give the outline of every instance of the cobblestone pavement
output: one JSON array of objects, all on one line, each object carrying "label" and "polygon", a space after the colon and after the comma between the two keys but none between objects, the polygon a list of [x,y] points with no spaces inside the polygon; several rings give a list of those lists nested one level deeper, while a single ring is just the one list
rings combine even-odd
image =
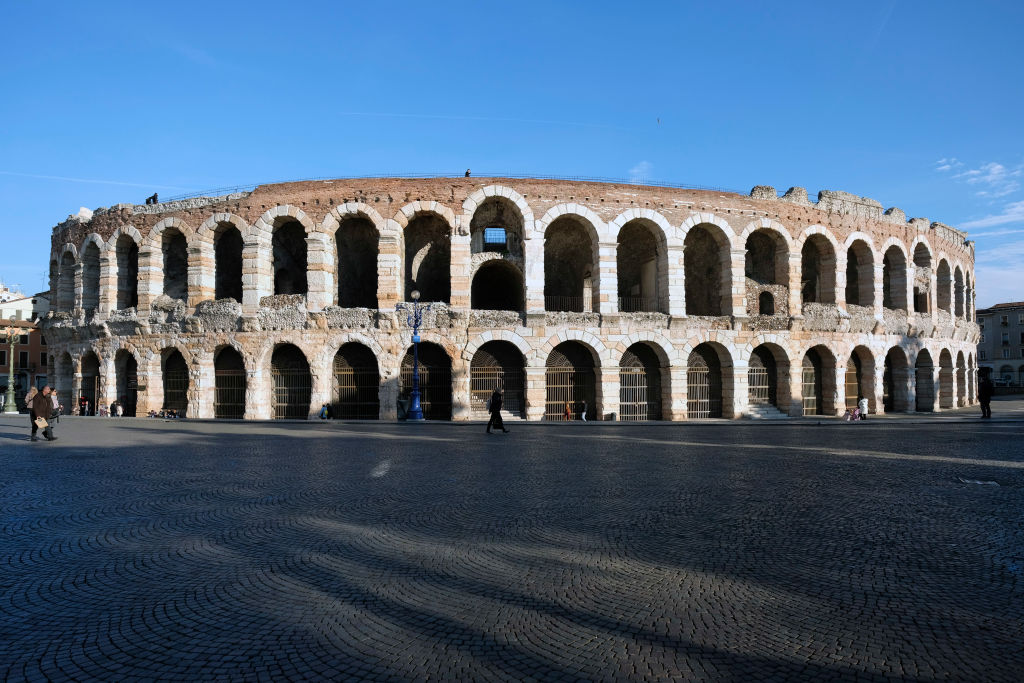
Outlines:
[{"label": "cobblestone pavement", "polygon": [[1024,669],[1024,452],[1020,422],[907,424],[896,422],[631,426],[590,424],[513,426],[510,435],[484,435],[483,425],[261,424],[64,418],[55,443],[29,443],[27,417],[0,419],[0,527],[0,679],[67,679],[264,680],[301,679],[464,680],[682,679],[715,680],[1019,680]]}]

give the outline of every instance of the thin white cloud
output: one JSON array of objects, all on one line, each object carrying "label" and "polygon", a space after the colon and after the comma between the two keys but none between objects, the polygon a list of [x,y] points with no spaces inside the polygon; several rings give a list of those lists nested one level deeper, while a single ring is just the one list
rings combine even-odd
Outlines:
[{"label": "thin white cloud", "polygon": [[1009,195],[1021,188],[1019,179],[1024,171],[1020,166],[1013,168],[1008,168],[1004,165],[996,162],[988,162],[975,169],[970,169],[954,174],[953,178],[960,179],[970,185],[983,187],[974,194],[982,197],[997,198]]},{"label": "thin white cloud", "polygon": [[1005,206],[1002,213],[991,215],[978,219],[961,223],[960,227],[968,230],[985,228],[1019,222],[1024,224],[1024,201],[1013,202]]},{"label": "thin white cloud", "polygon": [[628,171],[630,182],[641,182],[649,180],[651,173],[653,170],[653,165],[647,161],[641,161],[634,166]]},{"label": "thin white cloud", "polygon": [[174,186],[106,180],[100,179],[90,179],[49,175],[4,171],[0,170],[0,174],[4,175],[29,178],[70,182],[96,184],[102,184],[155,189],[164,189],[177,190],[187,192],[193,191],[193,189]]},{"label": "thin white cloud", "polygon": [[944,158],[935,162],[936,167],[935,170],[941,172],[949,171],[963,166],[963,163],[954,157],[949,158]]},{"label": "thin white cloud", "polygon": [[1024,300],[1024,278],[1020,277],[1024,269],[1024,240],[1015,242],[1003,243],[976,252],[975,265],[975,277],[977,289],[977,304],[979,308],[991,306],[998,303]]}]

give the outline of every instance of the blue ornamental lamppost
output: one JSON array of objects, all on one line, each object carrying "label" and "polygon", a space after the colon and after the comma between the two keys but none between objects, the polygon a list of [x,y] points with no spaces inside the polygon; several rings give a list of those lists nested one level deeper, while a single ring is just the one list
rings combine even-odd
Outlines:
[{"label": "blue ornamental lamppost", "polygon": [[418,290],[413,290],[410,295],[412,299],[411,307],[408,303],[396,303],[396,311],[407,313],[407,324],[413,328],[412,340],[414,355],[412,386],[410,397],[410,404],[407,414],[407,421],[425,421],[421,405],[419,386],[418,357],[418,345],[420,341],[418,330],[421,324],[423,312],[430,310],[430,304],[419,305],[420,294]]}]

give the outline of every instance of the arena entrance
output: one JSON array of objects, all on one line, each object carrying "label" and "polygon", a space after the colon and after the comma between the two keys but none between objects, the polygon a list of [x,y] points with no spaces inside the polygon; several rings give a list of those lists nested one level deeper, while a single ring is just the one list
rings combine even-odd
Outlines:
[{"label": "arena entrance", "polygon": [[870,412],[874,410],[874,393],[873,389],[874,361],[870,351],[864,346],[854,348],[847,363],[844,380],[845,388],[845,406],[850,409],[858,407],[859,398],[863,397],[868,400]]},{"label": "arena entrance", "polygon": [[898,347],[891,347],[885,356],[883,373],[883,401],[886,412],[909,412],[909,397],[907,383],[909,368],[909,363],[904,352]]},{"label": "arena entrance", "polygon": [[237,350],[232,347],[226,346],[216,353],[214,361],[215,371],[215,386],[214,409],[215,418],[226,419],[243,419],[245,412],[245,403],[247,384],[247,378],[243,359]]},{"label": "arena entrance", "polygon": [[88,402],[88,415],[95,415],[98,413],[97,398],[99,395],[99,362],[97,357],[94,353],[90,351],[83,356],[81,362],[81,373],[82,375],[80,397],[84,397]]},{"label": "arena entrance", "polygon": [[215,300],[230,298],[241,303],[243,294],[242,278],[243,268],[243,239],[237,227],[230,223],[220,223],[214,238],[215,276]]},{"label": "arena entrance", "polygon": [[518,348],[506,341],[490,341],[480,347],[471,359],[470,376],[471,409],[475,417],[482,418],[487,416],[487,401],[496,388],[501,388],[503,393],[503,410],[516,417],[525,418],[525,400],[524,359]]},{"label": "arena entrance", "polygon": [[332,407],[333,419],[379,419],[379,371],[376,359],[372,351],[362,344],[351,342],[342,345],[335,356],[333,366]]},{"label": "arena entrance", "polygon": [[123,408],[123,415],[127,417],[133,417],[137,416],[138,366],[134,355],[126,350],[120,349],[115,356],[115,369],[116,395]]},{"label": "arena entrance", "polygon": [[596,420],[600,418],[597,410],[595,364],[594,358],[589,348],[578,342],[568,341],[560,344],[553,349],[547,358],[545,380],[546,393],[544,420],[566,420],[567,405],[569,420],[580,419],[584,410],[588,420]]},{"label": "arena entrance", "polygon": [[949,351],[945,349],[940,353],[939,387],[940,395],[940,408],[945,409],[951,409],[954,407],[953,368],[952,357]]},{"label": "arena entrance", "polygon": [[635,343],[627,349],[620,360],[619,378],[620,382],[620,419],[641,421],[662,419],[662,396],[661,363],[653,349],[645,343]]},{"label": "arena entrance", "polygon": [[[452,378],[451,359],[441,346],[430,342],[421,342],[419,346],[419,379],[420,399],[424,418],[428,420],[452,420]],[[410,397],[413,380],[413,350],[410,346],[403,358],[400,377],[400,398],[407,401]]]},{"label": "arena entrance", "polygon": [[801,400],[804,415],[829,415],[835,413],[834,399],[832,398],[835,393],[835,360],[830,351],[824,346],[817,346],[807,351],[802,362]]},{"label": "arena entrance", "polygon": [[723,417],[723,380],[722,363],[718,353],[710,344],[704,343],[699,345],[690,353],[687,363],[687,418],[691,420],[718,418]]},{"label": "arena entrance", "polygon": [[275,347],[271,360],[271,373],[273,384],[273,400],[272,411],[274,419],[307,419],[310,412],[311,390],[311,377],[308,363],[302,351],[292,344],[283,344]]},{"label": "arena entrance", "polygon": [[187,392],[189,385],[189,378],[187,364],[181,353],[176,349],[165,350],[165,355],[162,362],[163,366],[162,370],[163,390],[164,396],[162,410],[173,410],[180,416],[186,416],[188,404]]},{"label": "arena entrance", "polygon": [[935,397],[934,374],[934,365],[929,352],[923,348],[917,355],[915,366],[915,382],[916,386],[915,407],[916,412],[932,412],[934,408]]}]

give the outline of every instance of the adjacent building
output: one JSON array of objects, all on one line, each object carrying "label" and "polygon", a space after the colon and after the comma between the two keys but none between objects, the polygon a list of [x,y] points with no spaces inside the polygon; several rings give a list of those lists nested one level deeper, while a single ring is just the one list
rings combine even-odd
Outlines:
[{"label": "adjacent building", "polygon": [[991,307],[977,310],[977,316],[980,333],[977,353],[979,367],[983,372],[987,371],[997,385],[1007,386],[1024,387],[1024,302],[1010,302],[997,304]]}]

